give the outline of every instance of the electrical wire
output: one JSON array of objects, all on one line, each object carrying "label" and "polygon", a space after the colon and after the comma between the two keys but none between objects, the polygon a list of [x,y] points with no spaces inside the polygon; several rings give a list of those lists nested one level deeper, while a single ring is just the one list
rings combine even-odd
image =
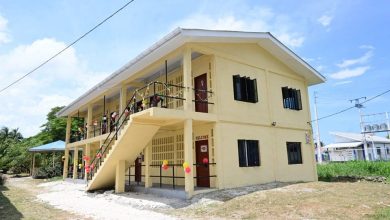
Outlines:
[{"label": "electrical wire", "polygon": [[4,87],[0,90],[0,94],[12,86],[19,82],[45,65],[52,60],[75,44],[88,35],[96,29],[114,16],[125,8],[130,4],[136,0],[130,0],[125,4],[103,20],[88,31],[68,45],[64,48],[36,67],[19,78],[8,85]]},{"label": "electrical wire", "polygon": [[[309,123],[313,122],[319,120],[317,121],[324,119],[334,116],[355,108],[355,106],[350,106],[352,107],[347,108],[331,114],[321,117],[316,120],[312,120],[307,123]],[[390,88],[389,90],[387,90],[377,95],[365,100],[366,101],[364,101],[359,104],[363,104],[373,100],[374,99],[375,99],[385,94],[390,92]]]}]

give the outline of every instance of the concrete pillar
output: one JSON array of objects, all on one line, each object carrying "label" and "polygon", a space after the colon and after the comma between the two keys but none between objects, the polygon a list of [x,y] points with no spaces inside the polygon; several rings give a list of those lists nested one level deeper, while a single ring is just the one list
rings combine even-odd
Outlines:
[{"label": "concrete pillar", "polygon": [[71,123],[71,116],[68,116],[67,119],[66,135],[65,140],[66,144],[70,143],[70,139]]},{"label": "concrete pillar", "polygon": [[115,192],[118,193],[123,193],[125,190],[125,175],[126,161],[124,160],[119,160],[116,166],[115,184]]},{"label": "concrete pillar", "polygon": [[[84,155],[91,159],[92,159],[91,156],[91,144],[86,144],[85,148],[85,152]],[[86,160],[85,162],[85,166],[89,166],[90,165],[90,161]],[[88,180],[88,175],[89,174],[85,173],[84,178],[86,180]]]},{"label": "concrete pillar", "polygon": [[223,175],[223,150],[221,142],[222,141],[221,130],[221,126],[217,123],[216,122],[213,126],[214,143],[215,151],[215,160],[216,164],[215,166],[217,179],[216,177],[216,186],[218,189],[222,189],[224,188]]},{"label": "concrete pillar", "polygon": [[74,148],[73,163],[73,179],[77,179],[78,173],[77,171],[78,167],[78,149],[80,148],[76,147]]},{"label": "concrete pillar", "polygon": [[121,88],[120,92],[119,105],[119,115],[125,110],[127,103],[126,104],[127,100],[127,86],[123,85]]},{"label": "concrete pillar", "polygon": [[185,48],[183,52],[183,87],[185,87],[183,95],[184,96],[183,109],[186,111],[192,111],[192,98],[193,100],[192,91],[192,79],[191,60],[191,49],[189,48]]},{"label": "concrete pillar", "polygon": [[67,178],[68,174],[69,157],[69,148],[65,148],[65,152],[64,154],[65,160],[64,158],[63,174],[63,179]]},{"label": "concrete pillar", "polygon": [[93,107],[90,103],[90,105],[88,105],[87,114],[87,121],[86,119],[87,125],[87,134],[86,138],[88,139],[92,137],[93,135],[93,130],[92,132],[93,128],[92,124],[93,122],[92,123],[93,113]]},{"label": "concrete pillar", "polygon": [[151,154],[151,144],[148,144],[145,149],[144,161],[145,165],[145,188],[149,188],[152,187],[153,183],[152,182],[152,177],[151,179],[150,174]]},{"label": "concrete pillar", "polygon": [[193,129],[192,124],[192,119],[186,119],[184,123],[184,161],[188,163],[191,169],[191,173],[185,173],[185,190],[187,197],[187,198],[191,198],[193,196],[194,190],[194,177],[193,156],[193,135],[192,137]]}]

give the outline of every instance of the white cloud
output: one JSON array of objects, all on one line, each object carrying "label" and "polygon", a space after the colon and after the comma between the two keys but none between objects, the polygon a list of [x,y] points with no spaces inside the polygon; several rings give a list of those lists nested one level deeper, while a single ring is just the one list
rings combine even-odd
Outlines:
[{"label": "white cloud", "polygon": [[249,31],[262,32],[270,32],[273,34],[286,45],[292,47],[301,47],[305,39],[302,33],[296,31],[294,22],[291,22],[291,18],[281,14],[276,14],[269,8],[261,8],[257,7],[242,13],[236,12],[235,14],[221,15],[198,13],[193,14],[173,25],[172,29],[176,27],[208,29],[223,30]]},{"label": "white cloud", "polygon": [[342,81],[334,83],[333,85],[338,86],[338,85],[342,85],[349,84],[353,82],[352,80],[348,80],[346,81]]},{"label": "white cloud", "polygon": [[11,40],[11,39],[7,31],[8,20],[0,15],[0,45],[6,43],[10,42]]},{"label": "white cloud", "polygon": [[[40,127],[45,121],[47,113],[54,107],[68,104],[92,86],[104,78],[107,74],[93,72],[88,67],[87,63],[79,58],[74,48],[69,48],[68,50],[11,88],[0,94],[0,98],[3,104],[0,110],[0,126],[6,126],[14,128],[20,128],[23,135],[28,136],[34,135],[41,129]],[[65,47],[65,43],[52,39],[47,38],[37,40],[28,45],[21,45],[4,54],[0,54],[0,88],[2,88],[34,68],[45,60]]]},{"label": "white cloud", "polygon": [[360,64],[364,64],[368,62],[369,60],[373,55],[373,51],[372,50],[368,50],[364,55],[360,57],[355,59],[350,59],[344,60],[340,63],[336,65],[341,68],[345,68],[350,66]]},{"label": "white cloud", "polygon": [[356,67],[351,69],[347,68],[348,69],[343,69],[337,72],[330,75],[331,78],[336,79],[345,79],[354,77],[362,75],[367,72],[370,68],[370,66],[359,66],[361,67]]},{"label": "white cloud", "polygon": [[333,19],[333,16],[325,15],[322,16],[317,20],[322,26],[327,27],[330,25]]}]

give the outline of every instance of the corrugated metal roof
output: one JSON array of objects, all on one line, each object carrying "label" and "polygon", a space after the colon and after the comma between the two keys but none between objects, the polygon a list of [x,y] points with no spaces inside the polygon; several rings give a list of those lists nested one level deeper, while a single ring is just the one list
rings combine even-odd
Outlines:
[{"label": "corrugated metal roof", "polygon": [[64,151],[65,149],[65,142],[60,140],[58,141],[47,144],[35,147],[29,149],[29,152],[49,152],[60,151]]},{"label": "corrugated metal roof", "polygon": [[67,116],[92,100],[103,94],[113,87],[120,85],[121,81],[129,77],[139,71],[188,42],[215,42],[238,43],[256,43],[268,51],[297,73],[302,75],[307,81],[309,86],[324,82],[326,79],[317,71],[272,35],[268,32],[254,32],[232,31],[193,29],[189,29],[177,28],[169,34],[136,57],[121,68],[109,76],[101,82],[89,90],[84,94],[62,109],[56,114],[59,116]]},{"label": "corrugated metal roof", "polygon": [[323,147],[321,147],[325,149],[336,148],[347,148],[358,147],[358,146],[363,144],[363,142],[349,142],[345,143],[340,143],[330,144]]},{"label": "corrugated metal roof", "polygon": [[[330,132],[330,134],[347,139],[351,140],[352,141],[363,141],[363,135],[359,133],[355,133],[339,132]],[[378,136],[366,134],[366,141],[369,142],[373,141],[375,143],[390,143],[390,139]]]}]

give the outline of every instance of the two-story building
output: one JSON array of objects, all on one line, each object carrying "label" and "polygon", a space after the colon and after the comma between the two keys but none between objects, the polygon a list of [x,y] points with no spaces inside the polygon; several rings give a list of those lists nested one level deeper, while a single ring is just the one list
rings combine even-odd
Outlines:
[{"label": "two-story building", "polygon": [[[115,187],[115,192],[123,192],[127,183],[137,183],[146,188],[171,186],[178,190],[184,188],[187,197],[191,197],[199,189],[220,189],[278,181],[317,181],[315,156],[311,135],[308,87],[325,81],[324,77],[269,33],[186,29],[178,28],[156,43],[60,111],[58,116],[67,116],[66,146],[64,168],[64,178],[84,178],[88,180],[87,190]],[[85,124],[77,131],[71,131],[72,119]]]}]

